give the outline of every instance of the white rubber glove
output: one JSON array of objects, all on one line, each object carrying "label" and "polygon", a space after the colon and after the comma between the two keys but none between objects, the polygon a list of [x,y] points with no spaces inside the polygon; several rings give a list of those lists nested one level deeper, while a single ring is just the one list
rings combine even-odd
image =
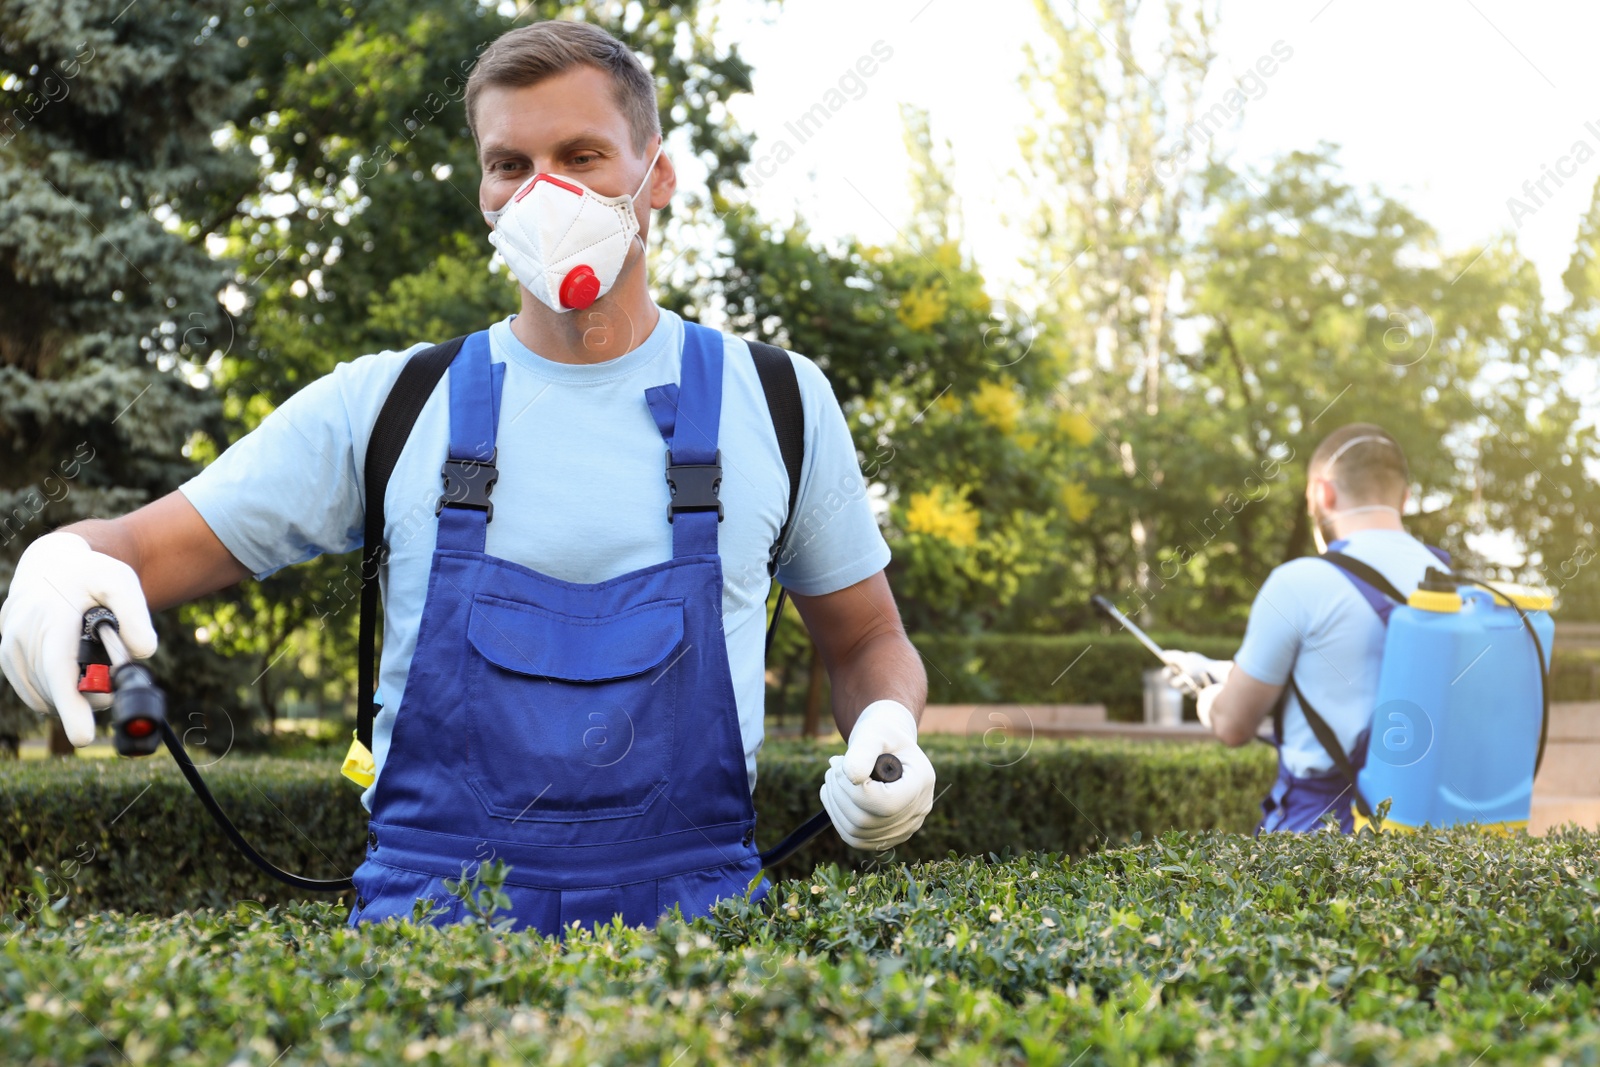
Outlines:
[{"label": "white rubber glove", "polygon": [[1197,712],[1199,720],[1206,728],[1211,729],[1212,725],[1211,713],[1215,701],[1225,687],[1221,684],[1214,684],[1203,687],[1197,695]]},{"label": "white rubber glove", "polygon": [[94,704],[76,689],[79,677],[78,650],[85,610],[100,604],[116,613],[120,636],[132,657],[142,659],[155,654],[157,638],[137,573],[123,561],[95,551],[77,534],[58,531],[38,537],[19,558],[6,599],[0,606],[0,670],[26,705],[43,714],[55,709],[73,746],[90,744],[96,734],[92,708],[110,706],[110,694],[94,694]]},{"label": "white rubber glove", "polygon": [[[845,755],[831,757],[821,792],[821,800],[841,838],[852,847],[882,851],[905,841],[920,828],[932,805],[935,777],[934,768],[917,743],[917,724],[910,710],[896,700],[878,700],[864,709],[853,728]],[[902,778],[892,783],[873,781],[870,776],[878,756],[890,752],[902,761]]]},{"label": "white rubber glove", "polygon": [[1166,653],[1167,672],[1174,686],[1187,687],[1196,693],[1206,687],[1225,683],[1233,666],[1232,660],[1215,660],[1194,652],[1170,651]]}]

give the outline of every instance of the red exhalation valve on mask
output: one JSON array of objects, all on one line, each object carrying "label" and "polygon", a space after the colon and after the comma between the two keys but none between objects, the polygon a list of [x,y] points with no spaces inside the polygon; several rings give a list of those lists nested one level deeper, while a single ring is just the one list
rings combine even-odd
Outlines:
[{"label": "red exhalation valve on mask", "polygon": [[558,294],[563,307],[574,309],[588,308],[598,298],[601,284],[593,269],[586,265],[579,265],[570,270],[563,279]]}]

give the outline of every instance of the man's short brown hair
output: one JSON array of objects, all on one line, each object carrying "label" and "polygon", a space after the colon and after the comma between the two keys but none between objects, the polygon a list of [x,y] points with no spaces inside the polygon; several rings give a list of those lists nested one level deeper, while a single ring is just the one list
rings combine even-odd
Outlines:
[{"label": "man's short brown hair", "polygon": [[[1344,426],[1332,432],[1317,446],[1310,459],[1309,474],[1332,480],[1347,504],[1392,504],[1399,507],[1409,485],[1409,470],[1403,451],[1391,435],[1375,424],[1358,423]],[[1326,469],[1328,462],[1338,454],[1332,470]]]},{"label": "man's short brown hair", "polygon": [[568,20],[545,20],[505,32],[483,51],[468,79],[465,94],[466,116],[475,144],[479,141],[475,112],[476,97],[487,87],[522,88],[584,64],[608,73],[613,79],[615,101],[628,121],[635,151],[642,154],[651,137],[661,131],[655,81],[632,51],[622,42],[594,24]]}]

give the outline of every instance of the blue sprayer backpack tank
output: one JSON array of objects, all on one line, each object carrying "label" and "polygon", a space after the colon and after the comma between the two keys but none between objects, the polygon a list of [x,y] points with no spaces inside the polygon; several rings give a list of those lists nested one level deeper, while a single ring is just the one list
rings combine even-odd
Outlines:
[{"label": "blue sprayer backpack tank", "polygon": [[[1462,585],[1453,593],[1418,591],[1406,605],[1396,605],[1388,623],[1383,662],[1367,757],[1357,780],[1362,794],[1373,808],[1387,797],[1392,803],[1385,822],[1401,827],[1442,826],[1473,822],[1511,829],[1527,825],[1544,708],[1538,653],[1514,606],[1484,590]],[[1554,630],[1546,597],[1530,602],[1518,597],[1540,641],[1547,671]]]}]

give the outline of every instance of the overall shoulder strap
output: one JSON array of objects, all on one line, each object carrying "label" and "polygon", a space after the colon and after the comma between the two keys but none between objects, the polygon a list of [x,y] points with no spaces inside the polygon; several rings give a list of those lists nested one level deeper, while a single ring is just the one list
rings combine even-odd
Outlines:
[{"label": "overall shoulder strap", "polygon": [[1330,550],[1319,557],[1336,565],[1374,611],[1383,625],[1387,626],[1390,615],[1396,605],[1406,603],[1406,599],[1380,572],[1361,561],[1345,555],[1335,550]]},{"label": "overall shoulder strap", "polygon": [[1327,551],[1320,557],[1336,565],[1347,574],[1364,582],[1392,601],[1403,604],[1407,599],[1379,572],[1368,564],[1336,551]]},{"label": "overall shoulder strap", "polygon": [[387,563],[388,545],[383,541],[386,486],[419,414],[466,338],[462,336],[417,352],[407,360],[378,413],[369,439],[364,466],[365,493],[364,540],[361,573],[362,586],[359,615],[357,738],[366,749],[371,750],[376,669],[375,650],[380,568]]},{"label": "overall shoulder strap", "polygon": [[789,481],[789,500],[785,520],[769,557],[769,576],[775,574],[780,556],[789,534],[797,506],[804,457],[804,412],[798,381],[789,353],[778,347],[756,341],[747,341],[761,382]]},{"label": "overall shoulder strap", "polygon": [[1339,773],[1347,782],[1352,792],[1357,809],[1363,817],[1370,820],[1373,813],[1361,793],[1359,788],[1356,768],[1340,743],[1333,729],[1308,701],[1295,680],[1291,671],[1289,684],[1307,722],[1319,743],[1329,755]]}]

